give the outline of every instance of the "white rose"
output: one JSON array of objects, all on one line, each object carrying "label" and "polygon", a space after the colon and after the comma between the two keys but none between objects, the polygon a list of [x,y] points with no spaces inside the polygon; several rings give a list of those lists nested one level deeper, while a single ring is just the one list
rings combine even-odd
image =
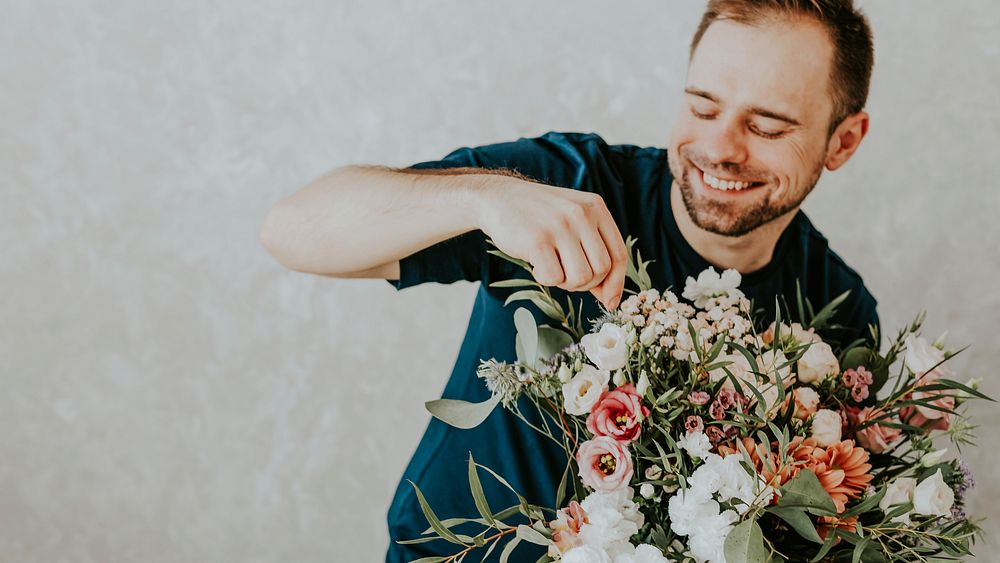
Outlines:
[{"label": "white rose", "polygon": [[737,380],[752,381],[756,381],[755,377],[751,372],[751,367],[749,363],[742,354],[731,353],[720,355],[715,362],[732,362],[727,365],[714,369],[709,372],[709,378],[712,383],[716,382],[725,378],[727,380],[722,384],[726,388],[733,389],[732,381],[728,378],[727,369]]},{"label": "white rose", "polygon": [[954,499],[954,491],[945,483],[940,468],[932,476],[921,481],[916,487],[913,494],[914,511],[920,514],[936,516],[949,516]]},{"label": "white rose", "polygon": [[[891,512],[891,507],[901,504],[913,502],[913,496],[916,485],[916,480],[912,478],[900,477],[891,482],[888,486],[885,494],[879,503],[879,508],[885,513]],[[900,515],[893,518],[892,521],[902,523],[908,526],[911,522],[909,516],[912,511]]]},{"label": "white rose", "polygon": [[904,364],[913,372],[919,376],[927,372],[944,360],[944,352],[941,350],[929,344],[922,338],[911,334],[907,336],[905,343],[906,349],[904,357]]},{"label": "white rose", "polygon": [[791,383],[791,365],[785,365],[788,361],[782,350],[768,350],[758,357],[758,372],[768,376],[773,382],[773,376],[776,374],[778,378],[787,384]]},{"label": "white rose", "polygon": [[691,457],[696,458],[705,459],[710,452],[712,445],[708,437],[702,431],[695,431],[686,433],[686,436],[677,441],[677,445],[686,451]]},{"label": "white rose", "polygon": [[604,550],[587,545],[581,545],[571,549],[562,555],[562,563],[611,563],[611,559]]},{"label": "white rose", "polygon": [[816,334],[812,328],[807,329],[803,328],[801,324],[793,322],[790,328],[793,337],[799,344],[822,342],[822,339]]},{"label": "white rose", "polygon": [[603,370],[612,371],[623,368],[626,364],[628,350],[626,330],[613,323],[605,323],[598,333],[590,333],[583,336],[581,342],[589,359],[599,368]]},{"label": "white rose", "polygon": [[567,383],[562,386],[564,398],[564,406],[567,413],[574,415],[583,415],[588,414],[603,392],[607,390],[610,378],[610,374],[606,371],[597,369],[589,365],[584,365],[578,373]]},{"label": "white rose", "polygon": [[796,387],[793,398],[795,402],[794,416],[800,420],[804,420],[817,411],[820,401],[820,395],[811,387]]},{"label": "white rose", "polygon": [[798,380],[803,383],[810,384],[819,383],[830,375],[839,373],[840,369],[839,363],[829,344],[822,342],[813,342],[798,361]]},{"label": "white rose", "polygon": [[816,413],[813,419],[812,428],[812,437],[816,439],[818,445],[822,447],[827,447],[841,442],[841,431],[842,421],[840,415],[836,412],[826,409],[820,409]]}]

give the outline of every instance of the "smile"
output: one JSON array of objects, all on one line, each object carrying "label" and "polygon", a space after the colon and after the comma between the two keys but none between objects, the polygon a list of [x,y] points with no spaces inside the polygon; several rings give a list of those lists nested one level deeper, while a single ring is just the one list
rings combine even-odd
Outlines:
[{"label": "smile", "polygon": [[720,191],[740,191],[762,185],[764,183],[735,179],[722,179],[698,169],[702,174],[702,180],[705,185]]}]

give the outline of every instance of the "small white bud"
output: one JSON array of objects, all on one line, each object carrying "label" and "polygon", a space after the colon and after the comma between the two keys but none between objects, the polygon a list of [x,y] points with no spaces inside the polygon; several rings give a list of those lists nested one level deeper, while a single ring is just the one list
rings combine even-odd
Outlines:
[{"label": "small white bud", "polygon": [[568,365],[562,364],[558,371],[558,378],[561,383],[567,383],[571,380],[573,376],[573,372]]},{"label": "small white bud", "polygon": [[944,455],[948,450],[947,447],[924,454],[920,460],[920,464],[925,467],[930,467],[938,463]]},{"label": "small white bud", "polygon": [[643,483],[640,487],[640,494],[642,497],[647,499],[652,498],[655,492],[654,486],[648,483]]},{"label": "small white bud", "polygon": [[640,375],[636,388],[636,392],[641,396],[644,396],[648,390],[650,386],[649,379],[647,373],[644,369]]},{"label": "small white bud", "polygon": [[616,387],[619,386],[624,385],[626,381],[626,376],[623,370],[615,370],[613,377],[613,381]]}]

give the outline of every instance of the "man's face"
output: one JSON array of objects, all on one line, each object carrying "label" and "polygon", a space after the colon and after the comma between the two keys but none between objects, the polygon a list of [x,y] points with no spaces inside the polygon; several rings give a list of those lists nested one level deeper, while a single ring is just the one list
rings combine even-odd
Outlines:
[{"label": "man's face", "polygon": [[694,223],[704,230],[727,236],[741,236],[799,207],[818,180],[825,162],[832,103],[828,90],[833,48],[824,30],[814,22],[782,22],[753,27],[722,20],[710,24],[690,61],[684,98],[669,147],[670,168]]}]

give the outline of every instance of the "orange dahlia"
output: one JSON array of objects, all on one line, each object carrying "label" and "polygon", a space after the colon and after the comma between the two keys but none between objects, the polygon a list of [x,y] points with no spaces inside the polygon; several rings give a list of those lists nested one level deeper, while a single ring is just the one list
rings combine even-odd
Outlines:
[{"label": "orange dahlia", "polygon": [[827,448],[815,447],[806,452],[808,446],[803,446],[801,453],[805,462],[803,466],[813,471],[826,491],[830,494],[839,512],[844,512],[847,500],[858,498],[874,477],[870,474],[869,453],[862,448],[855,446],[854,440],[844,440]]},{"label": "orange dahlia", "polygon": [[[839,529],[851,532],[855,532],[858,519],[857,515],[845,518],[832,517],[828,516],[818,516],[817,532],[821,539],[826,540],[829,533],[834,529]],[[834,545],[840,543],[840,539],[836,538]]]}]

